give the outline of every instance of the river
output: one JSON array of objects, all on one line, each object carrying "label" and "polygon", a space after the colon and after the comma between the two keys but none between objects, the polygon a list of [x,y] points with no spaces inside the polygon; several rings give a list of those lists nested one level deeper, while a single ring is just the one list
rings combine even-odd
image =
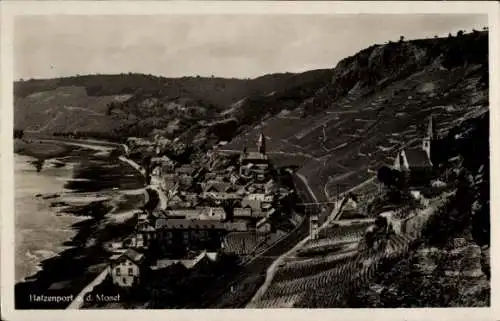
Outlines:
[{"label": "river", "polygon": [[[68,199],[77,199],[77,203],[97,201],[99,197],[95,195],[84,195],[88,192],[98,192],[103,198],[109,198],[109,190],[128,190],[143,187],[139,172],[128,164],[118,159],[109,159],[95,146],[89,149],[84,147],[85,152],[72,153],[63,159],[63,166],[58,167],[50,160],[45,163],[41,171],[37,172],[33,162],[36,158],[15,154],[15,249],[16,253],[15,266],[16,283],[40,270],[39,263],[58,254],[67,248],[64,243],[71,240],[77,232],[73,225],[90,217],[84,214],[72,215],[62,212],[63,208],[50,206],[55,202],[63,201],[73,203]],[[126,197],[118,202],[126,204],[135,196]],[[62,193],[69,193],[71,197],[62,198],[56,197]]]},{"label": "river", "polygon": [[86,218],[57,214],[55,209],[49,206],[54,200],[35,196],[38,194],[47,195],[69,191],[64,188],[66,181],[73,178],[74,164],[70,163],[60,168],[45,166],[41,172],[36,172],[36,168],[31,162],[36,159],[26,156],[14,154],[15,168],[15,272],[16,282],[20,281],[38,271],[40,262],[55,255],[65,249],[63,243],[73,237],[77,232],[70,227],[75,223]]}]

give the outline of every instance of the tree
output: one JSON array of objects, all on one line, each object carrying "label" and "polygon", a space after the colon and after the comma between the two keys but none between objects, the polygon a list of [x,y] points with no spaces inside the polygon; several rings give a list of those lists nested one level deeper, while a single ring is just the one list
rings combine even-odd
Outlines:
[{"label": "tree", "polygon": [[399,41],[402,42],[406,39],[405,38],[404,36],[400,36],[400,37]]},{"label": "tree", "polygon": [[457,37],[460,37],[464,35],[464,30],[459,30],[457,33]]}]

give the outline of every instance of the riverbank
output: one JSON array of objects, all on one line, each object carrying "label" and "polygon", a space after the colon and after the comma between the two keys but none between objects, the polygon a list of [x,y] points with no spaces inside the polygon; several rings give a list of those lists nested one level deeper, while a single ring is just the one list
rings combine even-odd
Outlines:
[{"label": "riverbank", "polygon": [[[72,170],[72,179],[65,181],[65,188],[71,191],[52,195],[40,194],[32,196],[50,203],[54,215],[80,217],[82,220],[68,227],[77,233],[61,245],[68,247],[56,256],[43,260],[39,265],[41,270],[15,285],[15,301],[16,309],[64,309],[70,302],[45,302],[32,300],[36,295],[53,296],[75,296],[89,282],[105,268],[109,255],[103,248],[104,243],[127,236],[132,232],[135,225],[132,211],[144,205],[144,198],[142,194],[137,195],[120,192],[123,190],[144,188],[144,181],[140,174],[128,165],[113,157],[83,147],[41,143],[40,146],[24,142],[17,145],[16,151],[41,157],[55,158],[65,166],[70,162],[75,164]],[[50,150],[44,153],[40,151],[41,145],[50,146]],[[43,168],[39,174],[42,175],[51,168]],[[90,191],[99,196],[89,196]]]}]

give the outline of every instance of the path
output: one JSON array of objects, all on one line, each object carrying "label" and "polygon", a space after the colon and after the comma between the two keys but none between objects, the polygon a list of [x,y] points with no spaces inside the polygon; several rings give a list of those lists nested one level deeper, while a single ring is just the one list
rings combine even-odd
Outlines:
[{"label": "path", "polygon": [[100,284],[104,281],[108,274],[108,270],[107,268],[104,270],[90,283],[78,294],[72,302],[67,308],[68,309],[80,309],[83,305],[85,301],[84,302],[85,295],[93,291],[94,287]]},{"label": "path", "polygon": [[97,111],[92,110],[88,108],[72,106],[65,106],[63,107],[67,110],[80,110],[88,113],[94,115],[101,116],[105,116],[105,114],[96,112]]},{"label": "path", "polygon": [[[299,242],[291,249],[280,256],[274,261],[268,269],[266,273],[266,277],[265,281],[255,294],[247,306],[247,308],[252,308],[255,302],[259,301],[271,284],[274,277],[279,267],[284,261],[284,260],[310,240],[311,236],[309,235],[303,239]],[[342,199],[336,202],[330,216],[319,228],[320,231],[326,228],[332,221],[336,219],[338,215],[341,211],[341,207],[339,205],[343,203],[344,199]],[[311,193],[311,194],[315,199],[315,195]]]},{"label": "path", "polygon": [[43,131],[55,122],[63,113],[60,111],[58,111],[55,116],[41,127],[37,129],[30,129],[24,131],[27,133],[39,133]]},{"label": "path", "polygon": [[145,174],[145,169],[134,161],[124,156],[118,156],[119,160],[128,164],[132,167],[138,171],[144,176]]},{"label": "path", "polygon": [[296,176],[303,182],[311,196],[312,196],[315,202],[317,203],[319,202],[316,196],[312,190],[310,186],[306,177],[301,174],[297,172],[296,171]]}]

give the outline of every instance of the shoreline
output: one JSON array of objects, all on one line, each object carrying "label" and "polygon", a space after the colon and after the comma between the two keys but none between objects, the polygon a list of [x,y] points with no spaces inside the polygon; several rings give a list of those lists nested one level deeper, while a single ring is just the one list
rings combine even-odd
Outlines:
[{"label": "shoreline", "polygon": [[[144,200],[142,195],[132,195],[120,194],[121,190],[135,189],[144,187],[143,181],[137,172],[116,157],[98,156],[94,150],[72,146],[68,146],[63,154],[59,149],[56,156],[50,158],[63,160],[66,165],[67,158],[76,160],[78,164],[73,172],[73,177],[64,183],[65,189],[69,189],[71,194],[77,197],[89,192],[106,195],[106,200],[85,200],[79,204],[69,204],[65,202],[58,202],[61,195],[52,198],[43,193],[37,196],[46,199],[50,204],[54,215],[68,215],[78,217],[86,217],[81,221],[72,224],[69,228],[76,231],[75,235],[61,244],[65,249],[54,256],[39,262],[40,270],[15,284],[15,309],[63,309],[71,302],[51,302],[31,300],[38,295],[49,296],[62,296],[75,295],[105,267],[110,254],[103,249],[103,244],[108,241],[131,233],[134,226],[133,217],[124,220],[112,219],[114,215],[130,211],[141,206]],[[108,164],[100,170],[96,169],[103,164]],[[27,156],[33,156],[22,153],[15,153]],[[118,185],[117,191],[112,189]]]}]

